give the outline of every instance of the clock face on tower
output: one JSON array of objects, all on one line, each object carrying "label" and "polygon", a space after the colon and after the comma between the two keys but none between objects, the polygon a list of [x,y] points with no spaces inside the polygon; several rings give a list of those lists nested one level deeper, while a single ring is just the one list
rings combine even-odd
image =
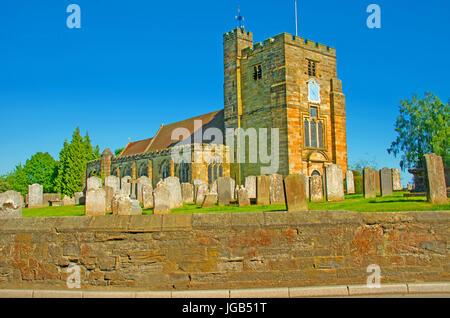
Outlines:
[{"label": "clock face on tower", "polygon": [[320,103],[320,87],[318,83],[314,80],[310,80],[308,83],[308,101],[314,103]]}]

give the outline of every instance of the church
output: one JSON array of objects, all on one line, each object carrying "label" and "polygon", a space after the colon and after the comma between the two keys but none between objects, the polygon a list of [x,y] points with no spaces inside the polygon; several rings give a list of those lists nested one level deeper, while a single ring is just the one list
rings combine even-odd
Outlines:
[{"label": "church", "polygon": [[[261,175],[261,169],[268,164],[259,160],[255,162],[230,160],[240,151],[249,157],[253,151],[251,142],[229,144],[217,138],[211,141],[195,138],[212,128],[221,131],[224,135],[231,129],[245,130],[277,129],[277,148],[278,163],[274,172],[283,175],[302,173],[308,176],[324,174],[326,165],[337,164],[342,168],[344,174],[348,170],[345,101],[341,82],[337,76],[337,63],[336,50],[328,46],[285,33],[274,36],[261,43],[253,43],[253,34],[240,27],[223,35],[224,69],[224,108],[179,122],[161,126],[152,138],[128,143],[117,157],[107,148],[99,159],[88,163],[86,177],[94,175],[138,178],[147,175],[155,185],[162,178],[177,176],[181,182],[193,183],[196,178],[211,183],[219,177],[233,177],[238,184],[243,184],[246,176]],[[173,161],[173,149],[181,146],[190,148],[190,160]],[[172,138],[177,128],[185,131],[184,137]],[[269,135],[268,148],[273,141]],[[246,149],[238,149],[240,145]]]}]

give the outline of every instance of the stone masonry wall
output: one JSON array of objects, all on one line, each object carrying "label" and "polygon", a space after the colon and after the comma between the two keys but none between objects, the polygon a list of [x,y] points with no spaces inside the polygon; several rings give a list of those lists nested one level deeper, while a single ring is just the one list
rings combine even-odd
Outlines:
[{"label": "stone masonry wall", "polygon": [[368,275],[365,268],[372,263],[381,266],[381,283],[391,283],[433,281],[450,281],[449,243],[450,233],[450,212],[370,213],[315,211],[298,213],[253,213],[77,217],[8,219],[0,221],[0,287],[66,288],[67,268],[70,263],[77,263],[81,268],[82,288],[111,288],[126,287],[149,290],[244,288],[259,287],[354,284],[365,283]]}]

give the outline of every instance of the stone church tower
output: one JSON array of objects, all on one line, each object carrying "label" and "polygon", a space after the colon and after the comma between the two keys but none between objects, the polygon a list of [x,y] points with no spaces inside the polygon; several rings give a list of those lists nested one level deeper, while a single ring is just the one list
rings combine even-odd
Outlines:
[{"label": "stone church tower", "polygon": [[[340,81],[337,77],[336,49],[285,33],[268,39],[261,43],[253,44],[253,34],[241,28],[237,28],[223,36],[224,60],[224,128],[279,128],[280,146],[280,164],[278,173],[285,175],[296,173],[303,173],[308,176],[315,174],[324,174],[325,166],[334,163],[342,167],[345,173],[347,169],[347,153],[345,99]],[[231,164],[231,175],[241,180],[246,176],[260,174],[261,163]],[[246,145],[246,158],[248,158],[248,145]]]}]

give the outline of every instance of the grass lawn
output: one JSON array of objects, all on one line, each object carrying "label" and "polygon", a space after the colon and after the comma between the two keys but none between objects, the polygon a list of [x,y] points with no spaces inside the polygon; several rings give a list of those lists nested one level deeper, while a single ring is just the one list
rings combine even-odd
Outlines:
[{"label": "grass lawn", "polygon": [[[425,197],[403,198],[403,192],[396,192],[393,196],[381,198],[380,196],[375,199],[369,199],[365,200],[362,195],[351,195],[347,196],[345,201],[334,203],[324,202],[317,202],[309,203],[309,210],[345,210],[359,212],[385,212],[408,211],[427,211],[450,210],[450,204],[440,205],[433,205],[427,202]],[[247,207],[240,208],[236,205],[232,205],[223,207],[216,206],[211,208],[201,209],[201,207],[194,204],[186,204],[181,208],[172,210],[172,214],[207,213],[224,213],[251,212],[286,211],[285,204],[277,205],[254,205]],[[69,216],[79,216],[84,215],[84,206],[64,206],[62,207],[48,207],[29,209],[23,209],[23,217],[46,217]],[[153,210],[144,210],[142,214],[152,214]]]}]

